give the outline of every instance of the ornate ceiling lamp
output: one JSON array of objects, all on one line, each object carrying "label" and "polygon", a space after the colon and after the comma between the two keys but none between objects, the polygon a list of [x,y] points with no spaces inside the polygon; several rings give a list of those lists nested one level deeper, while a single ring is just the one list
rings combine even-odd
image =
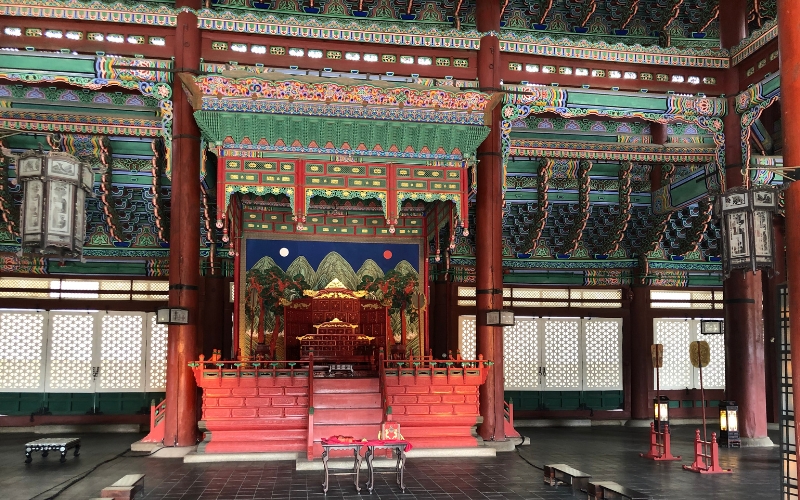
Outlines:
[{"label": "ornate ceiling lamp", "polygon": [[749,188],[741,187],[729,189],[718,197],[716,213],[721,214],[723,239],[723,271],[726,277],[735,269],[751,269],[754,273],[757,269],[774,267],[775,251],[772,216],[777,209],[778,199],[778,191],[770,186],[760,185]]},{"label": "ornate ceiling lamp", "polygon": [[86,214],[85,201],[87,195],[91,196],[94,179],[94,174],[89,166],[72,155],[61,152],[47,152],[30,150],[17,157],[17,179],[22,183],[23,199],[21,214],[21,236],[22,250],[68,257],[81,257],[86,231]]}]

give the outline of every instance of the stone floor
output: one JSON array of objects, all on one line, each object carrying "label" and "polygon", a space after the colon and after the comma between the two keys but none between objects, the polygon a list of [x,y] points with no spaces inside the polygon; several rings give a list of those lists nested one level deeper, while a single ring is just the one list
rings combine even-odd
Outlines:
[{"label": "stone floor", "polygon": [[[778,448],[763,449],[721,450],[721,464],[734,469],[733,474],[710,477],[683,471],[680,464],[691,462],[693,427],[676,427],[673,432],[673,453],[684,455],[680,462],[657,463],[639,458],[638,453],[645,450],[648,441],[647,430],[615,427],[564,429],[540,428],[522,430],[533,444],[495,458],[431,459],[408,459],[405,495],[395,487],[393,474],[376,476],[376,490],[371,496],[364,488],[360,495],[355,492],[349,475],[333,476],[328,494],[321,494],[321,471],[295,471],[294,462],[206,464],[184,464],[181,459],[157,459],[138,456],[125,450],[141,436],[129,434],[91,434],[82,436],[81,456],[60,464],[57,455],[51,454],[46,459],[36,455],[32,464],[24,465],[23,443],[43,436],[20,434],[0,434],[0,499],[50,499],[84,499],[98,497],[100,490],[128,473],[146,473],[145,498],[162,500],[217,499],[268,499],[272,500],[383,498],[426,499],[574,499],[568,488],[552,488],[542,483],[541,467],[547,463],[566,463],[593,475],[594,479],[611,480],[648,493],[653,500],[707,499],[779,499],[780,459]],[[778,435],[770,435],[776,443]]]}]

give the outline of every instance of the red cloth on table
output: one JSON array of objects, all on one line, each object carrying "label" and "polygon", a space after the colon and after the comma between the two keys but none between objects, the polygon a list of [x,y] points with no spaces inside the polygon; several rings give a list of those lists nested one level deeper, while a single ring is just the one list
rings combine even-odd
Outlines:
[{"label": "red cloth on table", "polygon": [[328,444],[332,445],[341,444],[355,444],[363,446],[400,446],[404,445],[404,451],[409,452],[413,447],[410,442],[402,440],[363,440],[359,441],[354,439],[352,442],[341,441],[337,436],[332,436],[330,437],[321,439],[322,444]]}]

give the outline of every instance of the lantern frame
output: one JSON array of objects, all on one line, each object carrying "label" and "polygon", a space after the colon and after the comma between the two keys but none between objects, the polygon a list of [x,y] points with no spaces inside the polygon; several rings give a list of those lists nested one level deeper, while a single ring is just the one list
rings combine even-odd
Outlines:
[{"label": "lantern frame", "polygon": [[733,447],[741,447],[741,440],[738,425],[738,405],[733,401],[720,401],[719,405],[720,421],[720,437],[718,441],[720,446]]},{"label": "lantern frame", "polygon": [[724,276],[729,276],[731,271],[737,269],[748,269],[754,272],[759,269],[773,267],[775,258],[775,244],[772,218],[772,214],[777,211],[778,190],[770,186],[760,185],[749,188],[743,186],[729,189],[718,196],[716,211],[721,217],[723,268]]},{"label": "lantern frame", "polygon": [[94,176],[90,166],[73,155],[56,151],[47,152],[30,150],[23,153],[17,157],[17,180],[22,183],[23,201],[20,213],[20,237],[22,250],[71,257],[78,257],[82,255],[83,245],[86,234],[86,198],[92,195]]},{"label": "lantern frame", "polygon": [[185,325],[189,324],[189,311],[187,308],[175,307],[169,307],[165,308],[159,308],[156,313],[156,324],[177,325]]},{"label": "lantern frame", "polygon": [[653,399],[653,412],[654,410],[653,419],[655,428],[657,432],[664,432],[664,426],[669,426],[669,406],[670,400],[667,396],[661,395],[658,397]]},{"label": "lantern frame", "polygon": [[503,327],[515,325],[515,315],[513,310],[507,310],[488,310],[486,313],[486,322],[487,326],[501,326]]}]

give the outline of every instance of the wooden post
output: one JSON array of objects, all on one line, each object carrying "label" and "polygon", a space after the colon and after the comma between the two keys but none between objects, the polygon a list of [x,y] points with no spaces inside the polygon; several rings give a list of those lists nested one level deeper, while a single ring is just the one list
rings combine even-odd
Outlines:
[{"label": "wooden post", "polygon": [[[793,0],[778,0],[778,27],[781,35],[779,39],[780,67],[786,69],[781,75],[781,109],[784,140],[784,165],[794,168],[800,166],[800,108],[800,75],[794,70],[800,63],[800,32],[797,28],[797,24],[800,20],[800,3]],[[800,183],[791,182],[786,195],[786,263],[789,292],[788,302],[790,315],[794,314],[795,319],[800,317]],[[792,384],[795,409],[800,405],[800,328],[791,328]],[[800,433],[795,432],[795,444],[800,446]],[[795,427],[800,419],[800,412],[795,411]]]},{"label": "wooden post", "polygon": [[[492,112],[491,132],[478,149],[476,231],[476,252],[477,352],[495,363],[490,368],[486,383],[480,387],[480,410],[483,421],[478,431],[484,440],[505,441],[504,425],[503,339],[501,327],[486,326],[486,312],[491,309],[501,309],[503,284],[502,263],[502,186],[503,178],[501,137],[500,133],[501,107],[497,106]],[[477,69],[480,86],[484,92],[498,92],[500,87],[501,67],[499,39],[501,2],[483,1],[477,3],[476,18],[479,32],[488,33],[481,38]]]},{"label": "wooden post", "polygon": [[[169,410],[165,423],[164,446],[191,446],[197,443],[197,389],[193,373],[188,363],[198,358],[197,335],[198,328],[199,258],[200,226],[198,215],[200,211],[200,133],[193,117],[193,110],[179,80],[175,79],[173,86],[174,120],[173,124],[171,228],[170,233],[169,306],[189,309],[189,325],[169,325],[168,336],[166,399]],[[200,35],[196,13],[185,9],[178,14],[175,32],[175,68],[181,71],[198,71],[200,62]],[[178,0],[175,8],[200,9],[200,0]]]}]

